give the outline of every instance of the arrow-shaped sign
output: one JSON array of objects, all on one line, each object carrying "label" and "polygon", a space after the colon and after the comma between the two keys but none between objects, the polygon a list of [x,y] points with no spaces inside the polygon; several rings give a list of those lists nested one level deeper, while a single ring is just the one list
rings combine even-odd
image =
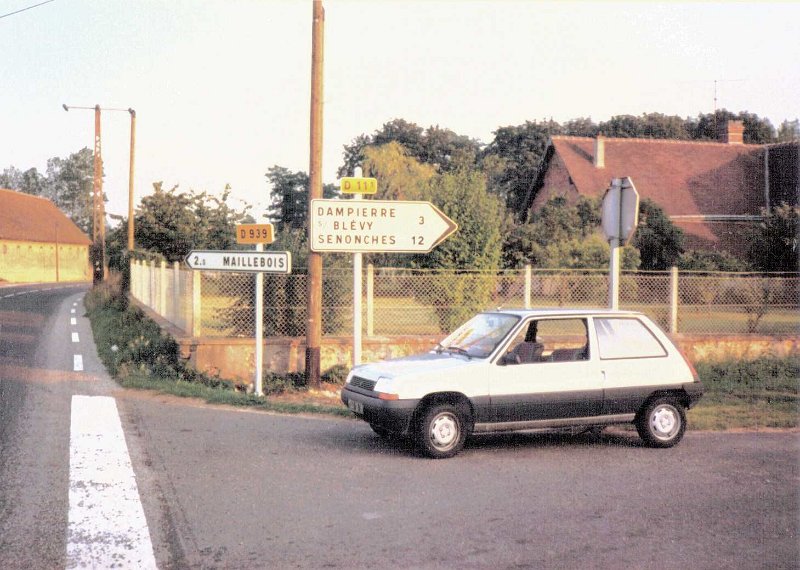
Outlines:
[{"label": "arrow-shaped sign", "polygon": [[456,230],[457,224],[429,202],[368,200],[364,201],[317,199],[312,201],[311,226],[311,249],[316,252],[400,252],[423,253],[430,251]]},{"label": "arrow-shaped sign", "polygon": [[276,273],[287,274],[291,273],[291,253],[287,251],[256,252],[252,251],[230,251],[220,250],[216,251],[194,250],[189,253],[185,259],[186,264],[192,269],[215,271],[222,271]]}]

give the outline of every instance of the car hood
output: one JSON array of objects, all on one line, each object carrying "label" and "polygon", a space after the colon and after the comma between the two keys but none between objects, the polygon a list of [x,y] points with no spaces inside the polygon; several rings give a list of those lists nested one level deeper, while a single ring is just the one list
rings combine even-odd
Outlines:
[{"label": "car hood", "polygon": [[470,366],[484,362],[482,359],[471,358],[461,355],[446,353],[438,354],[434,352],[362,365],[353,369],[353,374],[369,380],[376,380],[380,377],[391,378],[402,376],[414,376],[435,374],[454,369]]}]

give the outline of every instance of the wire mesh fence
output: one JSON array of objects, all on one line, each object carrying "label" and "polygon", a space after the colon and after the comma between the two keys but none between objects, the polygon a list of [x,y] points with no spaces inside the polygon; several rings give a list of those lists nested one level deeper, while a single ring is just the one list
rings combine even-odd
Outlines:
[{"label": "wire mesh fence", "polygon": [[[367,336],[424,335],[444,335],[476,312],[492,308],[555,307],[603,307],[608,305],[608,275],[601,271],[531,270],[484,271],[378,268],[366,267],[361,294],[363,333]],[[746,334],[777,335],[800,333],[800,274],[684,273],[673,272],[625,272],[620,279],[620,308],[644,312],[668,331],[695,334],[738,335]],[[131,294],[188,335],[212,337],[253,337],[255,329],[255,274],[201,271],[195,272],[175,265],[134,262],[131,269]],[[277,275],[264,275],[264,335],[301,337],[306,335],[307,311],[307,276],[303,274]],[[353,270],[327,268],[323,280],[323,335],[350,336],[353,332]]]}]

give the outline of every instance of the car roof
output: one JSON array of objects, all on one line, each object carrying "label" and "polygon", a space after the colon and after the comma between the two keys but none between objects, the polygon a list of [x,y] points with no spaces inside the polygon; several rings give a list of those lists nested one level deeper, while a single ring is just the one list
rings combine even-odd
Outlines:
[{"label": "car roof", "polygon": [[628,316],[635,315],[639,316],[643,314],[636,311],[621,310],[617,309],[591,308],[576,309],[558,308],[515,309],[509,308],[496,308],[498,309],[484,311],[484,313],[496,313],[513,315],[523,317],[528,317],[533,316],[540,317],[563,316]]}]

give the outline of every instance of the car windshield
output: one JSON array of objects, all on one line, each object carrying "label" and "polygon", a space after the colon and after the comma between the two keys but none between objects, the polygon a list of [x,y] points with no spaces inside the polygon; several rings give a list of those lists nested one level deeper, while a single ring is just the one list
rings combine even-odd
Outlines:
[{"label": "car windshield", "polygon": [[461,326],[438,345],[436,349],[438,353],[447,352],[462,354],[469,357],[484,358],[488,357],[516,324],[520,318],[513,315],[493,313],[485,313],[477,315]]}]

